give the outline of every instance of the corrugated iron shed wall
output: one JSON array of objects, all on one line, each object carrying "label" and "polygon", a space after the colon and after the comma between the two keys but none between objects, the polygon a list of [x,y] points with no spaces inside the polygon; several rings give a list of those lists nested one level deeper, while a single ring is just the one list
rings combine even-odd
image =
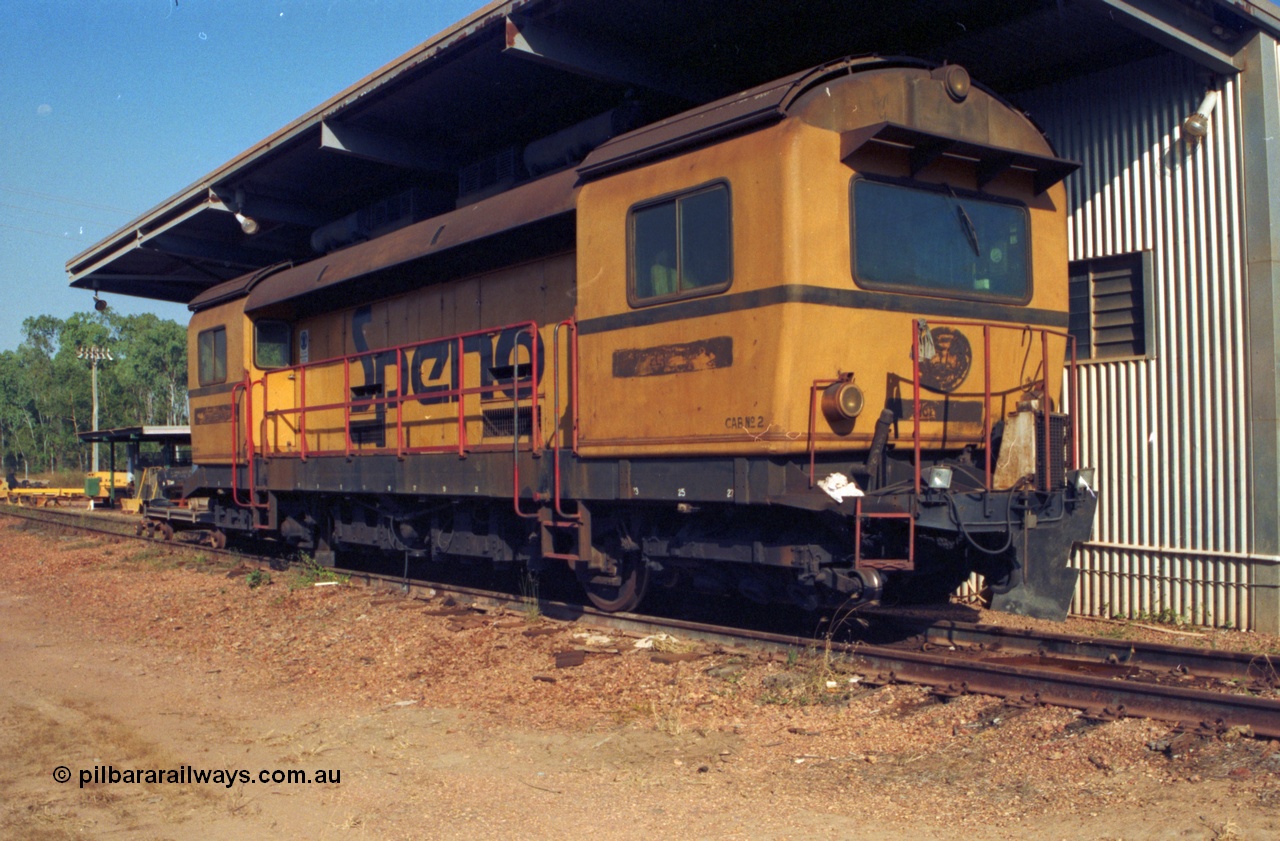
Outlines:
[{"label": "corrugated iron shed wall", "polygon": [[1086,363],[1081,369],[1082,462],[1097,466],[1100,502],[1094,541],[1076,552],[1075,564],[1083,571],[1073,611],[1091,615],[1176,615],[1198,623],[1251,628],[1248,411],[1246,286],[1237,80],[1216,79],[1221,95],[1208,137],[1198,145],[1181,141],[1179,123],[1199,105],[1207,80],[1193,64],[1171,54],[1047,88],[1019,97],[1056,143],[1061,155],[1082,161],[1085,167],[1068,181],[1070,259],[1079,260],[1145,250],[1151,253],[1154,293],[1147,316],[1155,322],[1155,340],[1146,357]]}]

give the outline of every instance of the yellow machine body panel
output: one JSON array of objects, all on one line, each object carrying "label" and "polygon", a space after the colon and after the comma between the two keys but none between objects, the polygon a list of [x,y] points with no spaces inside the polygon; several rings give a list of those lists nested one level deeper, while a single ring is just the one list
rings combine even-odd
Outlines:
[{"label": "yellow machine body panel", "polygon": [[[256,326],[243,316],[243,301],[200,312],[191,330],[194,338],[204,324],[236,323],[229,345],[242,342],[236,357],[253,385],[236,390],[236,416],[244,423],[247,394],[252,407],[255,454],[269,456],[315,456],[393,450],[413,451],[452,450],[463,449],[510,448],[513,417],[519,417],[520,437],[527,443],[534,381],[529,375],[535,345],[538,357],[539,446],[547,446],[569,400],[567,333],[561,336],[559,365],[564,379],[559,412],[551,408],[555,325],[572,316],[574,261],[566,254],[448,283],[424,285],[408,293],[307,317],[290,323],[287,364],[264,369],[248,338],[272,319],[259,319]],[[194,460],[201,463],[229,461],[232,436],[230,389],[212,396],[192,398]],[[513,388],[510,374],[520,376]]]},{"label": "yellow machine body panel", "polygon": [[[993,424],[1031,396],[1025,388],[1045,379],[1045,346],[1035,328],[1067,311],[1065,197],[1060,183],[1037,195],[1031,173],[1012,168],[979,185],[980,165],[944,156],[913,173],[912,151],[889,143],[858,143],[859,131],[885,122],[974,144],[1051,157],[1053,153],[1031,123],[973,88],[964,102],[954,102],[927,70],[859,73],[810,90],[792,105],[789,117],[765,129],[587,183],[580,191],[578,263],[582,393],[592,395],[581,416],[581,452],[584,456],[803,453],[813,440],[820,449],[867,447],[879,411],[888,405],[897,417],[890,441],[911,443],[914,431],[912,352],[923,330],[935,342],[922,366],[935,385],[922,391],[920,439],[931,447],[976,444],[983,438],[983,394],[990,392]],[[1007,199],[1026,212],[1028,295],[1025,300],[994,300],[982,292],[939,295],[929,289],[877,289],[854,278],[851,193],[856,182],[866,178],[951,188],[971,197]],[[697,194],[709,186],[728,189],[732,276],[724,288],[649,302],[635,300],[637,285],[648,283],[643,267],[636,267],[635,221],[650,200]],[[832,422],[822,413],[815,383],[851,379],[864,393],[866,410],[850,422]],[[1066,352],[1065,328],[1059,325],[1047,339],[1049,398],[1056,409]],[[999,323],[988,331],[963,322]]]},{"label": "yellow machine body panel", "polygon": [[[252,335],[252,325],[244,312],[244,301],[240,299],[194,313],[188,329],[188,357],[189,409],[192,437],[192,458],[195,463],[230,463],[234,457],[244,459],[243,427],[236,428],[232,421],[233,392],[251,370],[250,350],[246,337]],[[236,432],[241,442],[237,449],[233,443]],[[244,424],[242,411],[237,423]]]}]

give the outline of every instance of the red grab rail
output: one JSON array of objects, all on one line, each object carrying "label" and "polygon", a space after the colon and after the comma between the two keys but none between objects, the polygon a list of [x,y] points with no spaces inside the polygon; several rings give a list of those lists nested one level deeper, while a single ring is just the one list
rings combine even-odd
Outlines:
[{"label": "red grab rail", "polygon": [[[395,453],[399,458],[412,454],[456,451],[464,459],[471,448],[467,433],[467,397],[485,397],[507,390],[521,397],[525,377],[514,375],[508,380],[466,387],[467,367],[466,340],[503,334],[528,335],[530,378],[528,397],[531,419],[539,418],[539,399],[537,375],[539,368],[539,338],[537,322],[528,321],[366,351],[274,369],[264,375],[263,433],[267,424],[297,417],[298,450],[284,450],[264,437],[262,455],[267,458],[282,457],[311,458]],[[456,443],[410,446],[406,439],[405,405],[429,395],[434,402],[456,403]],[[418,349],[447,344],[452,380],[448,386],[421,393],[406,387],[410,356]],[[344,400],[308,404],[308,376],[314,379],[322,368],[341,367]],[[308,424],[308,417],[327,411],[342,411],[341,448],[310,445],[309,437],[322,434]],[[352,432],[353,416],[372,411],[377,419],[385,418],[387,412],[395,412],[395,420],[379,427],[384,436],[382,444],[375,446],[356,442]],[[362,364],[395,385],[393,394],[378,396],[372,390],[366,395],[353,395],[352,364]],[[278,381],[281,377],[298,381],[297,405],[273,408],[266,405],[267,383]],[[536,456],[543,449],[537,424],[531,425],[528,447]],[[518,405],[513,411],[513,437],[519,441]],[[386,386],[386,382],[367,379],[356,388]],[[394,444],[386,443],[386,437],[394,430]],[[512,349],[513,357],[521,345],[517,342]]]}]

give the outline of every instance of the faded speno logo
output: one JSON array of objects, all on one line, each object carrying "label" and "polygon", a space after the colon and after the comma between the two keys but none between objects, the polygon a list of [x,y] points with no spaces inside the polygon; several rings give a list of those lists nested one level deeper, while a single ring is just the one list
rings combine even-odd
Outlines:
[{"label": "faded speno logo", "polygon": [[972,361],[972,351],[966,336],[957,329],[945,327],[934,327],[930,332],[937,353],[930,359],[921,359],[919,367],[922,386],[944,393],[952,392],[964,382],[968,375]]}]

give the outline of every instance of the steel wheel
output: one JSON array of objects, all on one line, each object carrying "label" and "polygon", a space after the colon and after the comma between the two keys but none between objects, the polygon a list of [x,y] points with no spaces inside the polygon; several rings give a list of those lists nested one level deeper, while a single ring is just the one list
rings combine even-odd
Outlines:
[{"label": "steel wheel", "polygon": [[598,609],[608,612],[628,612],[634,610],[642,601],[647,591],[649,580],[647,566],[638,553],[629,553],[627,557],[617,561],[617,576],[622,580],[620,585],[602,585],[584,581],[584,586],[589,599]]}]

